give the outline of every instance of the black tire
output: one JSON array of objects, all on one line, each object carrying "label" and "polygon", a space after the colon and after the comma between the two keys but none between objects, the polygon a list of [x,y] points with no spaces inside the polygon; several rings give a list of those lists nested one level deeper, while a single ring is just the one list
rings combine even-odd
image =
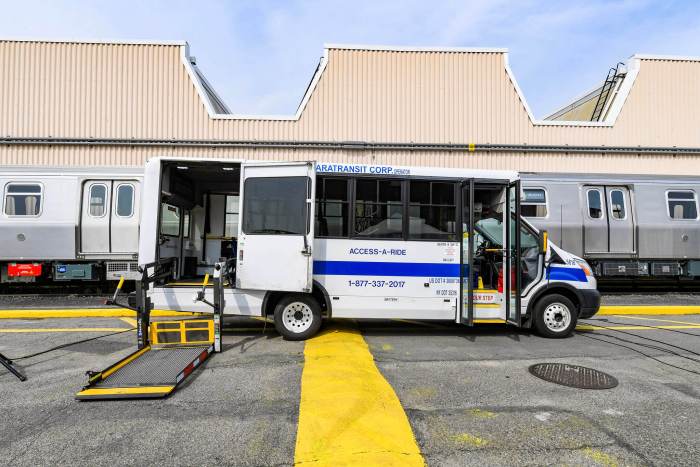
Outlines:
[{"label": "black tire", "polygon": [[534,307],[534,312],[535,326],[539,334],[544,337],[553,338],[561,338],[568,337],[575,328],[577,322],[578,314],[577,308],[571,300],[563,295],[555,294],[551,294],[543,297],[538,300]]},{"label": "black tire", "polygon": [[313,296],[302,294],[290,294],[284,296],[276,305],[274,313],[274,323],[277,330],[285,339],[295,341],[305,340],[316,334],[320,328],[322,319],[320,306]]}]

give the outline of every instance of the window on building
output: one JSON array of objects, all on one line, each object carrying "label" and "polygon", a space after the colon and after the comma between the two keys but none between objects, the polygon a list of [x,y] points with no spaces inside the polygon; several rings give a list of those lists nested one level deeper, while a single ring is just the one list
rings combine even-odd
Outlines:
[{"label": "window on building", "polygon": [[335,178],[329,177],[317,177],[316,192],[315,234],[318,237],[348,237],[349,212],[348,179]]},{"label": "window on building", "polygon": [[626,218],[625,197],[623,191],[615,189],[610,191],[611,213],[611,218],[621,220]]},{"label": "window on building", "polygon": [[122,184],[117,187],[116,214],[120,217],[130,217],[133,215],[134,195],[134,187],[130,184]]},{"label": "window on building", "polygon": [[695,192],[691,191],[668,191],[667,194],[668,212],[670,217],[675,220],[693,220],[698,219],[698,215],[697,198]]},{"label": "window on building", "polygon": [[307,213],[308,205],[306,201],[309,191],[309,177],[296,177],[264,178],[248,178],[244,184],[243,225],[243,231],[247,234],[275,234],[304,235],[308,232]]},{"label": "window on building", "polygon": [[101,217],[105,215],[106,211],[107,186],[103,184],[94,184],[90,186],[89,193],[89,214],[93,217]]},{"label": "window on building", "polygon": [[180,230],[180,215],[181,211],[179,207],[171,205],[166,203],[162,203],[161,208],[161,229],[160,231],[162,235],[172,236],[176,237],[179,236]]},{"label": "window on building", "polygon": [[225,202],[225,222],[224,235],[227,237],[238,237],[239,217],[239,195],[227,195]]},{"label": "window on building", "polygon": [[599,190],[595,189],[592,189],[587,192],[588,208],[588,213],[590,218],[595,219],[599,219],[603,217],[602,202],[601,194]]},{"label": "window on building", "polygon": [[409,181],[409,203],[408,207],[409,223],[408,239],[433,239],[456,240],[456,214],[455,187],[453,183],[425,181]]},{"label": "window on building", "polygon": [[361,237],[380,238],[403,238],[403,212],[402,181],[398,180],[357,179],[355,189],[355,212],[354,235]]},{"label": "window on building", "polygon": [[4,211],[6,215],[15,216],[39,216],[41,212],[42,192],[42,186],[38,184],[11,183],[6,186],[4,204]]},{"label": "window on building", "polygon": [[547,202],[545,189],[539,188],[523,188],[524,198],[521,203],[521,214],[523,217],[538,218],[543,218],[547,217]]}]

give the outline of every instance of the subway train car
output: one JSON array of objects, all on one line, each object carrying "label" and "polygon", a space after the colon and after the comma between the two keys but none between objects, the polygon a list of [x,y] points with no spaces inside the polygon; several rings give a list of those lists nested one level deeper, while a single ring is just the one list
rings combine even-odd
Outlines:
[{"label": "subway train car", "polygon": [[547,229],[552,239],[564,249],[587,260],[594,269],[596,276],[604,281],[635,281],[639,283],[671,280],[680,283],[685,282],[700,283],[700,222],[698,200],[700,189],[700,177],[562,174],[544,173],[522,173],[522,215],[539,229]]},{"label": "subway train car", "polygon": [[138,278],[137,270],[140,194],[143,170],[138,168],[60,168],[4,167],[0,170],[0,189],[2,193],[2,211],[0,215],[0,284],[43,283],[67,283],[71,281],[85,281],[93,283],[117,279],[121,276],[128,278]]}]

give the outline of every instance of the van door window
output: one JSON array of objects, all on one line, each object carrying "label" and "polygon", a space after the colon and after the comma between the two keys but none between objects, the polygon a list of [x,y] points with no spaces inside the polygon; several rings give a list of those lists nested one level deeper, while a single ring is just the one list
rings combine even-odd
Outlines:
[{"label": "van door window", "polygon": [[178,237],[180,232],[180,208],[166,203],[162,203],[161,208],[161,228],[160,232],[162,235]]},{"label": "van door window", "polygon": [[225,201],[225,220],[224,237],[238,237],[239,215],[239,196],[235,195],[227,195]]},{"label": "van door window", "polygon": [[42,192],[42,186],[38,184],[27,184],[11,183],[6,186],[4,205],[4,214],[11,216],[39,216],[41,212]]},{"label": "van door window", "polygon": [[246,179],[244,187],[243,218],[243,232],[247,234],[288,235],[304,235],[308,233],[308,226],[304,224],[308,216],[306,212],[310,181],[309,177],[281,177],[269,178],[262,177]]},{"label": "van door window", "polygon": [[590,218],[595,219],[599,219],[603,217],[602,202],[600,190],[592,189],[587,192],[588,206],[588,213]]}]

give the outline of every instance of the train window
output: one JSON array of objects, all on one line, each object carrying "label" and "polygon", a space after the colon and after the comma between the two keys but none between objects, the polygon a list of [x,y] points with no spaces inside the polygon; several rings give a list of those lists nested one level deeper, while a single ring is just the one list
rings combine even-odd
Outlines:
[{"label": "train window", "polygon": [[456,216],[455,187],[454,183],[424,181],[409,181],[409,203],[408,207],[409,221],[408,239],[429,239],[456,240]]},{"label": "train window", "polygon": [[134,187],[130,184],[122,184],[117,187],[116,215],[120,217],[130,217],[133,215],[134,193]]},{"label": "train window", "polygon": [[611,210],[611,218],[616,219],[622,220],[626,218],[625,202],[625,198],[623,190],[611,190],[610,194]]},{"label": "train window", "polygon": [[348,180],[338,178],[318,177],[316,187],[316,198],[315,235],[318,237],[347,237],[348,233],[349,206],[348,187]]},{"label": "train window", "polygon": [[224,235],[227,237],[238,237],[239,213],[239,196],[235,195],[227,195],[225,201],[225,222]]},{"label": "train window", "polygon": [[39,216],[41,212],[42,194],[42,186],[38,184],[11,183],[6,186],[4,204],[4,214],[11,216]]},{"label": "train window", "polygon": [[180,215],[181,211],[179,207],[165,203],[161,203],[161,227],[160,232],[162,235],[178,237],[179,236],[180,230]]},{"label": "train window", "polygon": [[403,214],[402,181],[398,180],[357,179],[355,190],[355,213],[354,234],[361,237],[382,238],[403,238]]},{"label": "train window", "polygon": [[523,217],[539,218],[543,218],[547,217],[547,202],[545,190],[540,188],[526,188],[523,190],[524,194],[524,198],[521,203],[521,213]]},{"label": "train window", "polygon": [[694,220],[698,219],[698,215],[697,198],[695,192],[691,191],[668,191],[667,194],[668,212],[671,219],[678,220]]},{"label": "train window", "polygon": [[588,206],[588,211],[589,217],[595,219],[599,219],[603,217],[602,202],[601,194],[599,190],[595,189],[592,189],[587,192]]},{"label": "train window", "polygon": [[106,209],[107,187],[103,184],[94,184],[90,186],[89,195],[89,215],[93,217],[101,217],[105,215]]}]

